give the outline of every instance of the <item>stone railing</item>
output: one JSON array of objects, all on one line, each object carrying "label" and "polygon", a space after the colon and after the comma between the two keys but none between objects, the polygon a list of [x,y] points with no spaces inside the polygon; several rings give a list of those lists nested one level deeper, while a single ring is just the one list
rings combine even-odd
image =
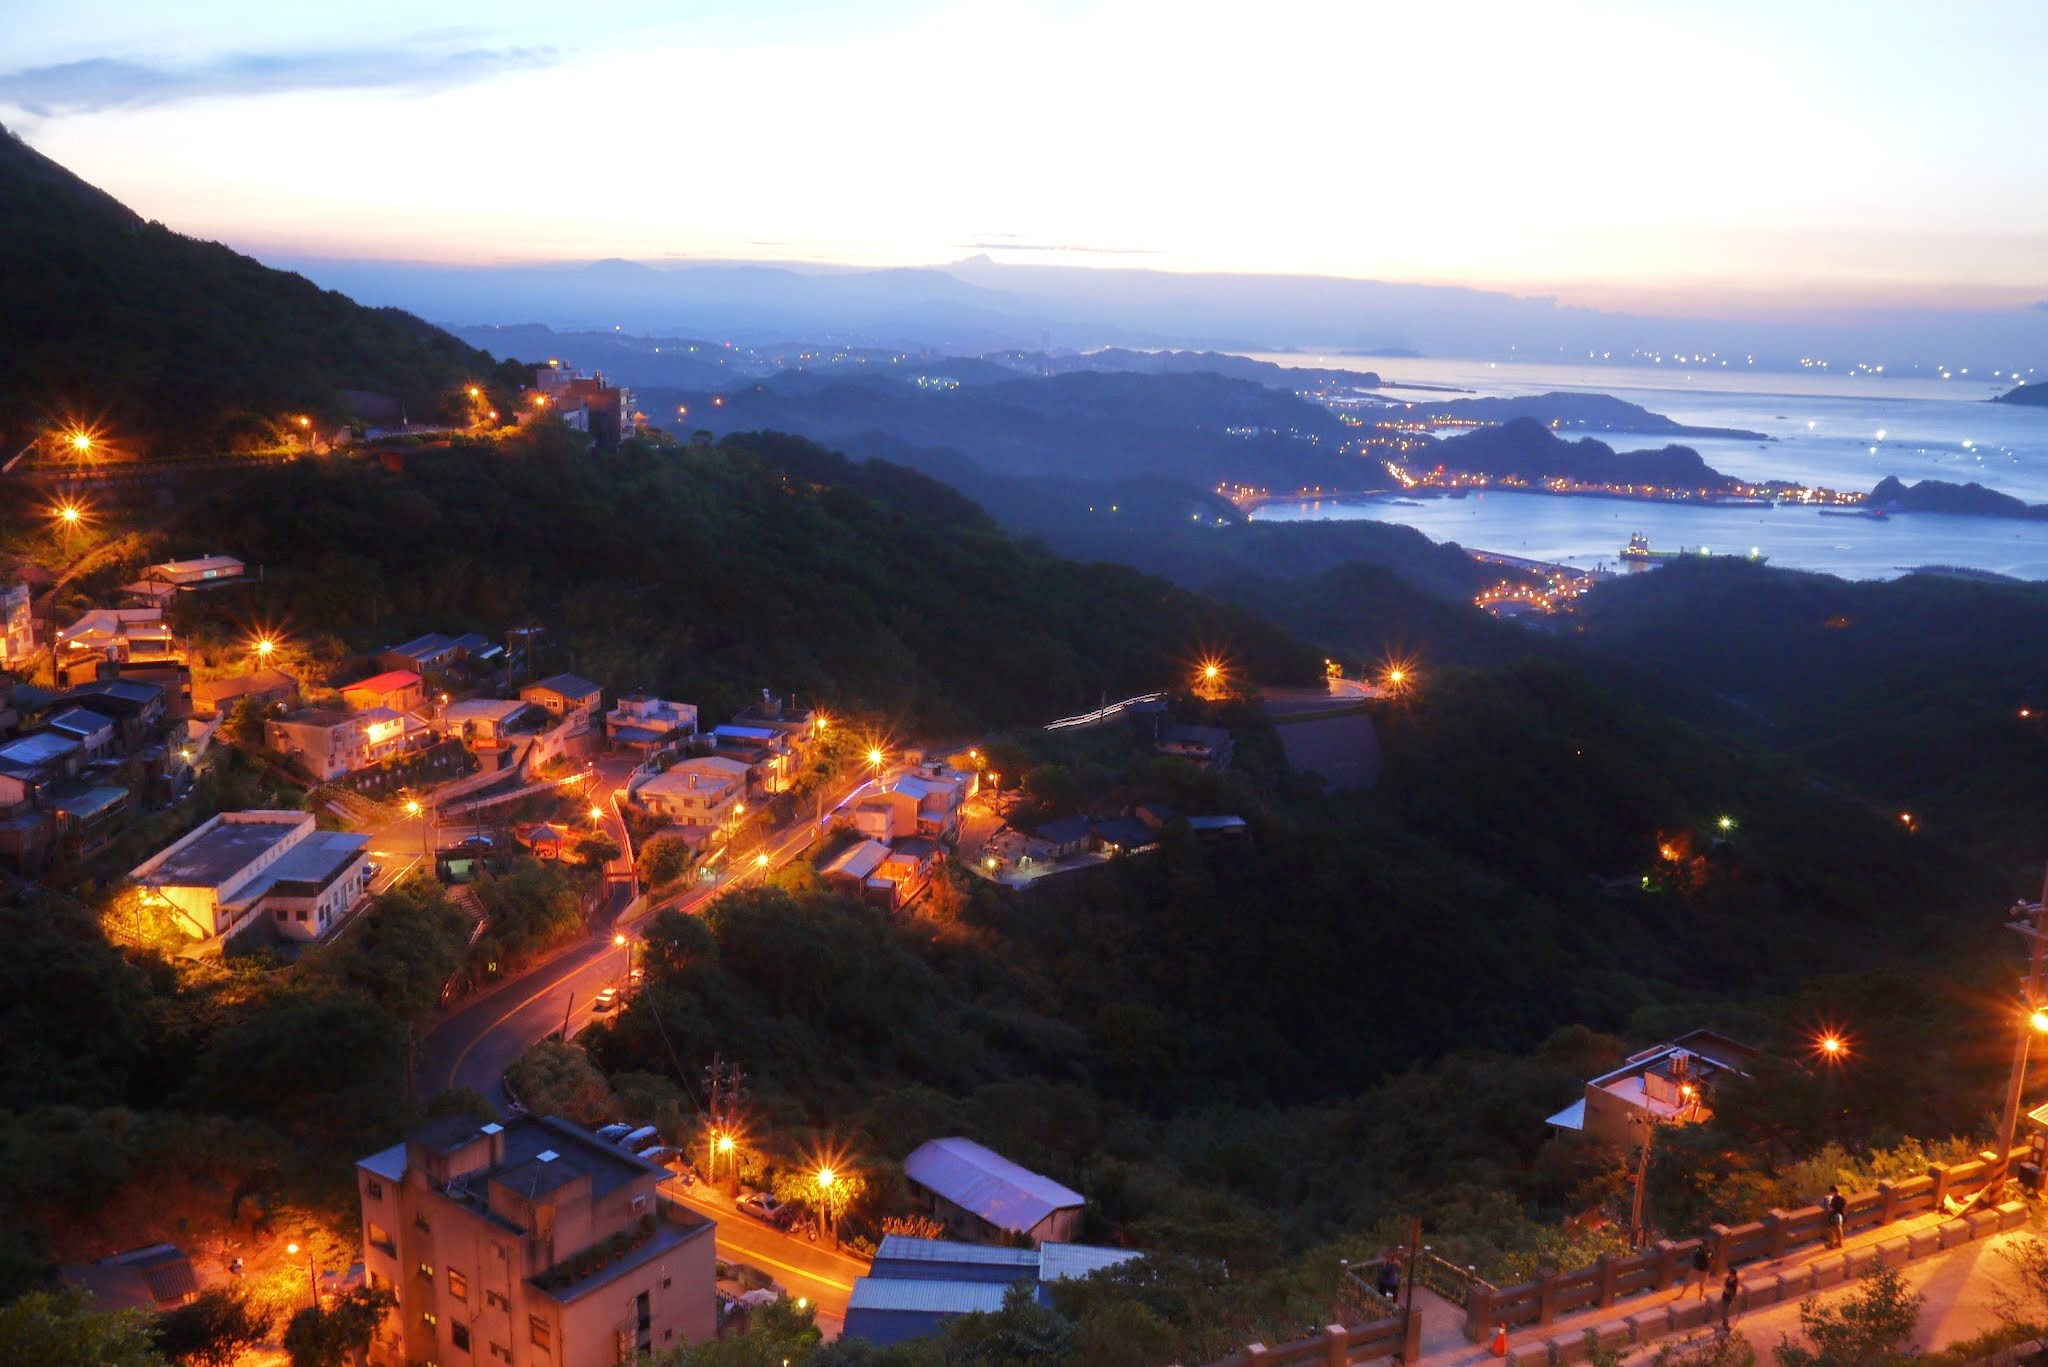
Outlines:
[{"label": "stone railing", "polygon": [[1420,1358],[1421,1336],[1421,1314],[1403,1311],[1371,1324],[1350,1326],[1331,1324],[1318,1335],[1273,1347],[1253,1342],[1243,1353],[1207,1365],[1213,1367],[1277,1367],[1281,1364],[1314,1363],[1329,1367],[1347,1367],[1395,1355],[1405,1362],[1414,1362]]},{"label": "stone railing", "polygon": [[[1552,1272],[1520,1285],[1497,1288],[1475,1285],[1466,1304],[1466,1336],[1476,1343],[1491,1337],[1497,1326],[1547,1325],[1559,1317],[1643,1293],[1669,1289],[1685,1278],[1695,1249],[1705,1243],[1716,1271],[1751,1261],[1784,1257],[1789,1251],[1825,1242],[1828,1221],[1822,1207],[1815,1205],[1792,1210],[1773,1210],[1761,1220],[1733,1226],[1713,1225],[1704,1236],[1681,1240],[1663,1240],[1637,1256],[1602,1255],[1593,1265],[1569,1272]],[[1876,1190],[1848,1195],[1844,1233],[1852,1234],[1945,1207],[1950,1198],[1974,1194],[1999,1175],[1996,1155],[1987,1155],[1956,1165],[1933,1164],[1925,1175],[1896,1182],[1880,1182]]]}]

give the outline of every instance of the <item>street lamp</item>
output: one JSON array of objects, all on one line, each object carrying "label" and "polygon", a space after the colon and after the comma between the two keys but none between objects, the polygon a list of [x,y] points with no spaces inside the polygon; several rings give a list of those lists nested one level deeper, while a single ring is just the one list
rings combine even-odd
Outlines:
[{"label": "street lamp", "polygon": [[276,647],[276,643],[272,638],[266,636],[258,638],[254,643],[253,648],[259,660],[266,663]]},{"label": "street lamp", "polygon": [[2048,1034],[2048,1010],[2040,1006],[2030,1006],[2020,1021],[2001,1130],[1999,1172],[2002,1176],[2009,1168],[2015,1139],[2018,1114],[2032,1037],[2036,1034]]},{"label": "street lamp", "polygon": [[836,1247],[836,1222],[833,1217],[833,1203],[836,1174],[830,1166],[820,1166],[815,1178],[820,1194],[820,1206],[828,1231]]},{"label": "street lamp", "polygon": [[[310,1246],[305,1249],[309,1283],[309,1301],[314,1308],[318,1308],[317,1277],[313,1251]],[[287,1243],[287,1254],[296,1257],[301,1250],[299,1245],[295,1241]]]},{"label": "street lamp", "polygon": [[406,815],[420,819],[420,828],[422,855],[423,860],[429,858],[429,845],[424,805],[416,799],[408,799],[405,804]]}]

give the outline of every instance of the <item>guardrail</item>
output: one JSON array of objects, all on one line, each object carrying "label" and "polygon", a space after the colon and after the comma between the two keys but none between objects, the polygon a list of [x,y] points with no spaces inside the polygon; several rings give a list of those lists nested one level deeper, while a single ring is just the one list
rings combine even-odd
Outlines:
[{"label": "guardrail", "polygon": [[1052,731],[1097,725],[1115,716],[1126,708],[1136,704],[1161,701],[1167,696],[1163,693],[1150,693],[1125,699],[1089,712],[1055,720],[1044,725],[1043,730]]},{"label": "guardrail", "polygon": [[1351,1326],[1332,1324],[1313,1337],[1273,1347],[1258,1343],[1250,1344],[1243,1353],[1207,1365],[1212,1367],[1276,1367],[1280,1364],[1315,1362],[1334,1367],[1363,1363],[1398,1355],[1404,1363],[1418,1360],[1421,1346],[1421,1312],[1401,1311],[1374,1324]]},{"label": "guardrail", "polygon": [[[1491,1335],[1497,1326],[1544,1325],[1563,1315],[1676,1285],[1690,1268],[1693,1251],[1704,1244],[1716,1270],[1759,1259],[1777,1259],[1796,1249],[1823,1242],[1828,1234],[1826,1213],[1820,1205],[1788,1210],[1774,1209],[1761,1220],[1735,1225],[1712,1225],[1704,1235],[1684,1240],[1663,1240],[1641,1254],[1630,1256],[1603,1255],[1594,1265],[1567,1272],[1551,1272],[1529,1282],[1497,1289],[1476,1283],[1466,1304],[1465,1336],[1476,1343]],[[1958,1165],[1932,1164],[1924,1176],[1879,1183],[1876,1190],[1846,1195],[1844,1233],[1853,1234],[1938,1209],[1954,1209],[1953,1198],[1976,1194],[2004,1176],[1996,1156],[1988,1154]]]}]

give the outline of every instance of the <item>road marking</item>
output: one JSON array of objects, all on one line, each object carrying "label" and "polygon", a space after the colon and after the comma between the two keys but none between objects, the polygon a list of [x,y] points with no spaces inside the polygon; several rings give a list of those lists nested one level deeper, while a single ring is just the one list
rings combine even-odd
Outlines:
[{"label": "road marking", "polygon": [[517,1004],[495,1020],[459,1052],[449,1068],[447,1076],[449,1085],[453,1087],[455,1077],[471,1051],[501,1025],[519,1012],[558,989],[566,978],[582,971],[588,964],[579,964],[561,978],[556,979]]},{"label": "road marking", "polygon": [[758,1252],[728,1241],[723,1241],[727,1247],[742,1255],[737,1261],[757,1261],[836,1289],[850,1292],[853,1288],[850,1284],[782,1262],[763,1253]]}]

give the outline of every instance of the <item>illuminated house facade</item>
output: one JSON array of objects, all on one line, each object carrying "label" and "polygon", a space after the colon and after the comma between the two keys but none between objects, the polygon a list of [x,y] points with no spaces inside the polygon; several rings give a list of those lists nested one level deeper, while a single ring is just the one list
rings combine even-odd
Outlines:
[{"label": "illuminated house facade", "polygon": [[316,780],[329,781],[402,754],[426,738],[426,728],[414,718],[382,707],[354,713],[322,709],[305,709],[265,723],[266,746],[284,757],[298,759]]}]

